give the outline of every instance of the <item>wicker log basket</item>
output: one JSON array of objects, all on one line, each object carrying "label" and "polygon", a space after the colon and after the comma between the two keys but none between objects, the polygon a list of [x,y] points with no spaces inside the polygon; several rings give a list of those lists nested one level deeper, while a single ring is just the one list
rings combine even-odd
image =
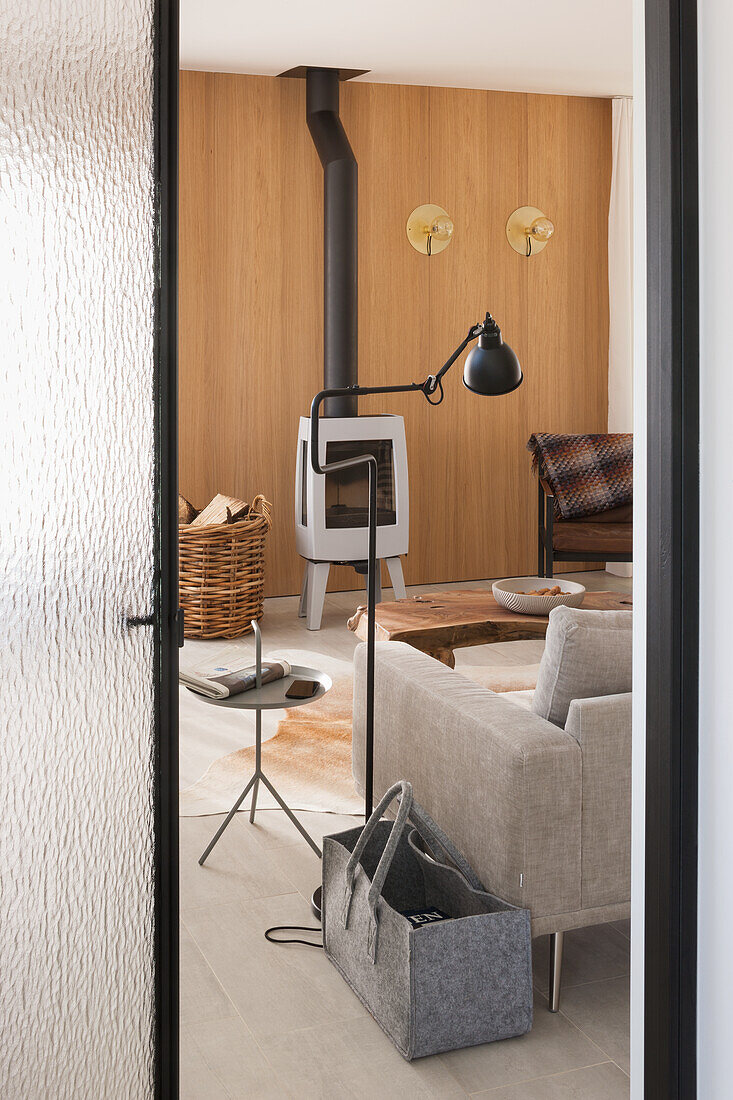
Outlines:
[{"label": "wicker log basket", "polygon": [[179,600],[184,612],[184,637],[204,639],[239,637],[251,631],[251,619],[262,619],[264,594],[266,537],[271,527],[271,505],[261,494],[254,498],[247,517],[233,523],[199,526],[179,523]]}]

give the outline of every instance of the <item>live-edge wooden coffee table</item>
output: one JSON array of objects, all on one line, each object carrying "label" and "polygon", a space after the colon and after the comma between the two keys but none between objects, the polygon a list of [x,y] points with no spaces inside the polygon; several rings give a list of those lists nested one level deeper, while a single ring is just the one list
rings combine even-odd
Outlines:
[{"label": "live-edge wooden coffee table", "polygon": [[[473,589],[438,592],[377,604],[375,619],[375,636],[378,641],[403,641],[443,662],[451,668],[455,667],[454,649],[492,643],[544,638],[549,621],[546,616],[530,616],[506,610],[497,603],[490,590]],[[632,610],[631,594],[605,591],[592,592],[587,591],[581,608],[592,610]],[[367,618],[365,606],[359,606],[347,625],[361,640],[366,640]]]}]

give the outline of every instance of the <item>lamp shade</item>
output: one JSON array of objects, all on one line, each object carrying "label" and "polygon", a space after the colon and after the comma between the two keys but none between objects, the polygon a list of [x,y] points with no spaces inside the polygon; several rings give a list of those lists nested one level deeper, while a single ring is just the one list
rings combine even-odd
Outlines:
[{"label": "lamp shade", "polygon": [[511,347],[503,341],[499,327],[488,314],[477,344],[466,357],[463,378],[465,387],[478,395],[495,396],[506,394],[517,388],[523,380],[523,376],[519,360]]}]

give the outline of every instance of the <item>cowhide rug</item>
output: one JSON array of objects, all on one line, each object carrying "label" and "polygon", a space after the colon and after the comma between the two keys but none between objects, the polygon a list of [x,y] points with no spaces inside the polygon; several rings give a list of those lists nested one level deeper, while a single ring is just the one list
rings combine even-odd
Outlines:
[{"label": "cowhide rug", "polygon": [[[352,704],[353,681],[350,662],[301,651],[281,650],[276,653],[296,663],[322,668],[332,676],[333,688],[318,701],[288,710],[263,713],[262,769],[291,809],[350,814],[362,813],[363,801],[355,788],[351,770]],[[181,688],[181,768],[180,815],[199,816],[228,812],[255,769],[254,720],[253,712],[216,708]],[[538,665],[514,667],[460,667],[458,672],[497,691],[520,691],[535,684]],[[268,791],[260,784],[257,808],[268,809],[278,806]],[[249,809],[251,798],[249,794],[240,809]],[[201,776],[191,783],[192,775]]]}]

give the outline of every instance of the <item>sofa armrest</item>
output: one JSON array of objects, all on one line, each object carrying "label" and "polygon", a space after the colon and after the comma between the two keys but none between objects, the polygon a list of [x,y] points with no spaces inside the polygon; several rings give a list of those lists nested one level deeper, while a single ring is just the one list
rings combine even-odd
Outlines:
[{"label": "sofa armrest", "polygon": [[[410,780],[417,798],[466,855],[487,888],[511,902],[531,908],[533,917],[580,909],[581,752],[577,739],[533,713],[523,710],[404,643],[390,642],[376,645],[374,788],[375,800],[398,778]],[[364,787],[365,645],[355,652],[353,767],[355,780]]]},{"label": "sofa armrest", "polygon": [[581,750],[582,764],[582,908],[593,908],[630,899],[631,785],[632,694],[622,694],[572,701],[564,729],[577,740]]}]

